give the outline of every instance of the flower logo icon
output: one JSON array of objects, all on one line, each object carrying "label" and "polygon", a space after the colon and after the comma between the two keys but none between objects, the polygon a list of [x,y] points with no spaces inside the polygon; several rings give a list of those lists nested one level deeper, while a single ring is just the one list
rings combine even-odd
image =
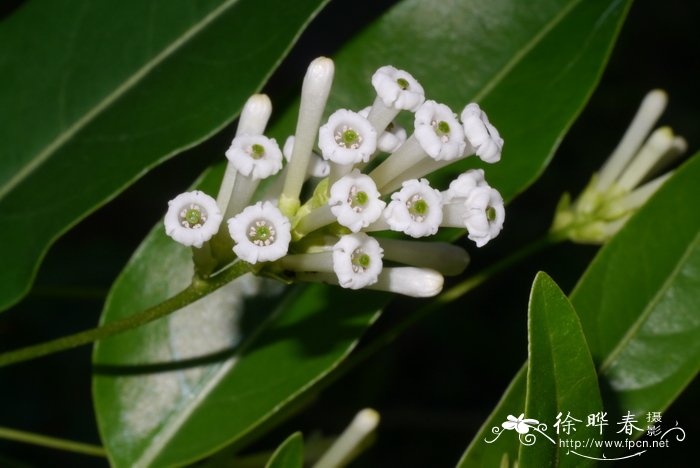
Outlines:
[{"label": "flower logo icon", "polygon": [[511,430],[515,429],[519,434],[528,434],[530,427],[535,426],[540,422],[535,419],[524,419],[524,412],[517,417],[510,415],[507,416],[507,421],[502,423],[502,427],[507,430]]}]

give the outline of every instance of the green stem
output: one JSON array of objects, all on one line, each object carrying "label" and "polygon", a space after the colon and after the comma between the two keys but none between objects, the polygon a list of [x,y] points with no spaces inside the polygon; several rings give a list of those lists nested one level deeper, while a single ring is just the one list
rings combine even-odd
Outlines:
[{"label": "green stem", "polygon": [[4,427],[0,427],[0,438],[20,442],[67,451],[100,457],[106,457],[106,452],[104,447],[72,441],[18,430]]},{"label": "green stem", "polygon": [[340,376],[344,374],[366,360],[380,350],[394,341],[408,329],[425,317],[447,305],[513,265],[541,250],[566,239],[555,232],[526,245],[507,257],[491,265],[480,272],[466,279],[440,294],[431,302],[407,315],[394,327],[380,335],[349,357],[341,368]]},{"label": "green stem", "polygon": [[0,354],[0,368],[9,365],[37,358],[77,347],[133,329],[166,316],[188,305],[218,289],[233,280],[253,270],[253,266],[240,260],[213,277],[206,279],[195,278],[190,286],[174,296],[154,306],[134,315],[88,330],[17,350],[7,352]]}]

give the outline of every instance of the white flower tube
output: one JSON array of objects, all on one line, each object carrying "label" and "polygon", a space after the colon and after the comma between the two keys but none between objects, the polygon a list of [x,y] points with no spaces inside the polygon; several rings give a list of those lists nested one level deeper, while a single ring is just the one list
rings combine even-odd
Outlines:
[{"label": "white flower tube", "polygon": [[216,202],[213,198],[201,191],[194,191],[180,194],[168,203],[169,207],[164,219],[166,234],[181,244],[201,248],[203,243],[207,241],[216,234],[223,218]]},{"label": "white flower tube", "polygon": [[619,176],[634,156],[667,106],[669,96],[662,90],[656,89],[649,92],[643,100],[635,116],[620,142],[605,163],[599,174],[595,191],[602,192],[608,189]]},{"label": "white flower tube", "polygon": [[[444,277],[436,271],[426,268],[404,267],[387,267],[382,270],[377,279],[377,282],[367,286],[368,289],[390,292],[418,298],[433,297],[440,293],[444,284]],[[302,281],[317,282],[328,284],[338,284],[338,279],[333,273],[317,272],[303,272],[296,275],[296,278]]]},{"label": "white flower tube", "polygon": [[466,144],[463,131],[453,112],[447,106],[431,101],[426,101],[418,110],[415,115],[414,126],[414,134],[395,152],[370,173],[382,193],[386,193],[385,186],[406,171],[427,159],[431,162],[454,161],[463,157]]},{"label": "white flower tube", "polygon": [[260,135],[241,134],[235,137],[226,153],[229,162],[236,170],[236,175],[232,193],[224,217],[229,218],[237,214],[248,205],[261,180],[277,173],[282,167],[282,154],[277,142],[273,139]]},{"label": "white flower tube", "polygon": [[380,416],[375,410],[367,408],[361,411],[357,414],[351,423],[335,441],[316,463],[312,468],[335,468],[347,466],[358,454],[364,443],[375,430],[379,422]]},{"label": "white flower tube", "polygon": [[278,209],[268,202],[259,202],[254,205],[247,207],[240,213],[228,221],[229,232],[235,243],[233,250],[239,258],[253,264],[260,262],[274,261],[286,255],[291,240],[290,225],[289,221]]},{"label": "white flower tube", "polygon": [[652,133],[639,151],[621,174],[615,185],[620,188],[626,191],[631,191],[648,175],[650,171],[667,153],[673,149],[674,141],[674,136],[670,127],[661,127]]},{"label": "white flower tube", "polygon": [[373,180],[368,176],[360,173],[356,168],[352,173],[342,178],[331,187],[328,203],[332,212],[339,224],[348,228],[353,232],[357,232],[379,219],[386,205],[380,198],[380,195]]},{"label": "white flower tube", "polygon": [[463,110],[461,116],[462,121],[466,138],[476,155],[483,161],[489,163],[497,163],[500,159],[504,141],[501,137],[498,131],[490,122],[485,112],[475,103],[469,103]]},{"label": "white flower tube", "polygon": [[477,246],[481,247],[499,234],[502,229],[505,216],[503,200],[498,191],[488,186],[474,188],[463,202],[444,204],[444,220],[441,226],[465,228],[468,230],[468,238],[475,242]]},{"label": "white flower tube", "polygon": [[[277,204],[285,182],[286,176],[293,151],[295,139],[295,136],[288,136],[282,149],[282,153],[287,165],[271,184],[266,187],[265,193],[261,199]],[[330,164],[315,152],[312,152],[306,174],[305,181],[312,177],[317,178],[326,178],[330,173]]]},{"label": "white flower tube", "polygon": [[308,278],[309,273],[321,275],[324,281],[339,285],[344,288],[355,289],[363,288],[375,283],[383,267],[382,260],[383,252],[377,240],[364,233],[358,233],[343,236],[336,242],[331,251],[325,251],[313,253],[290,255],[281,259],[280,264],[284,269],[299,272],[297,276],[301,279]]},{"label": "white flower tube", "polygon": [[[236,135],[248,134],[251,135],[258,135],[263,133],[272,111],[272,105],[268,96],[263,94],[254,94],[246,102],[240,116],[236,133]],[[217,198],[217,202],[222,212],[226,212],[235,182],[236,170],[234,166],[229,163],[226,168],[225,174],[221,184]]]},{"label": "white flower tube", "polygon": [[468,253],[462,248],[455,245],[443,242],[423,242],[419,241],[385,238],[378,238],[380,245],[384,251],[384,259],[412,266],[433,269],[446,276],[452,276],[461,274],[467,266],[470,260]]},{"label": "white flower tube", "polygon": [[[328,176],[330,172],[330,167],[329,163],[316,153],[312,151],[311,158],[307,172],[307,177],[324,178]],[[295,136],[289,136],[285,142],[282,152],[285,159],[288,163],[290,161],[293,151],[295,140]]]},{"label": "white flower tube", "polygon": [[[400,126],[397,122],[391,120],[384,130],[377,138],[377,150],[386,153],[392,153],[398,149],[407,139],[407,133],[404,127]],[[363,118],[368,118],[371,107],[368,106],[358,112]]]},{"label": "white flower tube", "polygon": [[414,77],[404,70],[400,70],[388,65],[379,68],[372,77],[372,84],[375,89],[377,96],[368,114],[368,119],[379,135],[385,130],[389,124],[401,110],[408,110],[414,113],[425,100],[425,94],[423,88]]},{"label": "white flower tube", "polygon": [[305,76],[302,87],[301,100],[295,136],[295,142],[292,156],[286,172],[285,181],[279,203],[282,213],[292,216],[300,206],[299,197],[307,172],[311,155],[334,76],[334,65],[332,59],[321,57],[314,60],[310,65]]},{"label": "white flower tube", "polygon": [[422,298],[435,296],[441,292],[444,284],[444,277],[439,273],[433,270],[426,268],[404,267],[392,267],[385,268],[379,276],[377,282],[369,286],[368,289],[392,292],[412,297]]},{"label": "white flower tube", "polygon": [[440,192],[430,187],[427,179],[415,180],[404,181],[401,191],[392,194],[392,200],[384,211],[384,218],[392,230],[403,232],[408,235],[414,237],[430,236],[436,233],[443,219],[442,198]]}]

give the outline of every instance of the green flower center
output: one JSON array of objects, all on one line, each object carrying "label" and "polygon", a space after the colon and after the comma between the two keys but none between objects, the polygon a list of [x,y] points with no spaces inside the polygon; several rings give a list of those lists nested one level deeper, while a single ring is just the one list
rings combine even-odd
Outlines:
[{"label": "green flower center", "polygon": [[265,153],[265,150],[263,146],[259,144],[253,144],[251,147],[251,151],[250,153],[252,158],[257,160],[263,157]]},{"label": "green flower center", "polygon": [[275,235],[276,233],[274,228],[267,220],[259,219],[250,224],[248,230],[248,238],[254,245],[261,246],[268,246],[275,241]]},{"label": "green flower center", "polygon": [[369,200],[369,196],[364,191],[360,191],[356,193],[352,199],[351,205],[354,207],[362,206],[366,204]]},{"label": "green flower center", "polygon": [[337,144],[342,147],[346,148],[355,149],[359,148],[363,141],[362,137],[356,130],[351,127],[347,125],[343,125],[343,126],[337,129],[334,137]]},{"label": "green flower center", "polygon": [[497,215],[496,210],[496,209],[490,206],[486,209],[486,216],[488,221],[490,222],[495,221]]},{"label": "green flower center", "polygon": [[370,266],[371,262],[371,257],[360,249],[356,249],[353,253],[351,257],[351,262],[355,273],[366,270]]},{"label": "green flower center", "polygon": [[207,213],[200,205],[192,203],[188,207],[184,207],[179,214],[179,221],[181,225],[187,228],[192,228],[194,229],[199,228],[207,221]]},{"label": "green flower center", "polygon": [[201,213],[199,210],[195,209],[188,209],[184,217],[185,220],[192,225],[195,225],[200,223],[201,219]]},{"label": "green flower center", "polygon": [[444,135],[448,135],[450,132],[450,127],[448,123],[444,121],[439,121],[436,126],[436,131],[440,136]]},{"label": "green flower center", "polygon": [[429,211],[429,206],[427,202],[418,194],[411,197],[406,204],[410,215],[413,220],[419,222],[423,222],[425,219]]},{"label": "green flower center", "polygon": [[399,86],[402,90],[405,90],[409,88],[409,83],[406,79],[402,78],[398,78],[396,81]]}]

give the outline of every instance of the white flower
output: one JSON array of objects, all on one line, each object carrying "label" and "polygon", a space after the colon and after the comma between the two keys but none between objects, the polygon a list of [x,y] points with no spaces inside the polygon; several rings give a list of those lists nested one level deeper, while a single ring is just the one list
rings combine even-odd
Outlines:
[{"label": "white flower", "polygon": [[475,242],[477,246],[481,247],[499,234],[502,229],[505,216],[505,212],[502,198],[498,191],[488,186],[474,188],[461,203],[451,203],[445,205],[445,221],[444,226],[457,227],[466,227],[468,231],[468,238]]},{"label": "white flower", "polygon": [[169,202],[169,207],[164,219],[166,234],[176,241],[185,245],[199,248],[217,232],[223,218],[215,200],[208,195],[200,191],[182,193]]},{"label": "white flower", "polygon": [[386,205],[382,200],[374,182],[369,176],[362,174],[356,169],[351,173],[341,178],[331,188],[328,203],[331,207],[331,211],[337,219],[338,223],[354,232],[358,231],[379,219]]},{"label": "white flower", "polygon": [[417,180],[413,179],[403,182],[401,191],[392,194],[392,200],[384,211],[384,217],[392,230],[403,232],[413,237],[421,237],[436,234],[443,217],[442,210],[442,197],[440,192],[430,187],[426,179]]},{"label": "white flower", "polygon": [[286,171],[282,192],[279,199],[279,205],[282,212],[290,217],[294,215],[300,206],[299,196],[307,175],[312,150],[316,140],[319,127],[334,77],[334,63],[330,58],[318,57],[309,66],[302,85],[301,100],[299,110],[299,115],[296,128],[294,150]]},{"label": "white flower", "polygon": [[255,135],[243,134],[234,138],[229,148],[226,152],[226,156],[240,174],[258,180],[266,178],[277,173],[282,167],[282,154],[275,140],[266,137],[262,135]]},{"label": "white flower", "polygon": [[286,255],[291,237],[289,220],[270,202],[259,202],[254,205],[247,207],[240,213],[228,221],[229,232],[236,244],[233,249],[237,256],[243,260],[253,264],[260,262],[274,261]]},{"label": "white flower", "polygon": [[359,289],[376,283],[379,275],[382,270],[382,261],[383,251],[376,240],[364,233],[357,233],[344,236],[333,246],[333,268],[340,286],[344,288]]},{"label": "white flower", "polygon": [[507,430],[511,430],[515,429],[519,434],[527,434],[531,426],[535,426],[539,424],[539,421],[535,419],[524,419],[524,413],[517,418],[512,415],[507,415],[507,421],[502,423],[502,427]]},{"label": "white flower", "polygon": [[368,120],[357,113],[344,109],[340,109],[332,114],[327,121],[319,130],[319,147],[324,158],[341,165],[346,165],[367,162],[376,149],[377,139],[377,133]]},{"label": "white flower", "polygon": [[461,174],[450,183],[448,190],[443,192],[444,202],[448,203],[459,200],[466,199],[474,188],[488,186],[484,176],[484,171],[481,169],[472,169]]},{"label": "white flower", "polygon": [[421,146],[428,155],[435,160],[453,160],[461,157],[464,153],[466,144],[463,130],[455,115],[448,106],[429,100],[424,103],[416,112],[414,123],[414,134]]},{"label": "white flower", "polygon": [[373,284],[368,288],[383,291],[387,291],[413,297],[432,297],[440,293],[444,284],[444,277],[439,273],[433,270],[426,268],[404,267],[388,267],[383,270],[378,279],[377,283]]},{"label": "white flower", "polygon": [[[407,139],[407,132],[404,128],[394,121],[391,121],[378,138],[377,141],[377,150],[387,153],[392,153],[398,149]],[[368,118],[370,112],[371,106],[367,106],[358,113],[363,117]]]},{"label": "white flower", "polygon": [[[320,156],[312,151],[307,174],[308,173],[309,176],[319,178],[324,178],[328,176],[330,172],[330,164]],[[289,136],[286,140],[282,150],[284,158],[288,162],[290,162],[293,151],[295,140],[295,136]]]},{"label": "white flower", "polygon": [[392,66],[388,65],[380,68],[375,72],[372,78],[372,84],[376,91],[378,96],[387,107],[415,112],[425,99],[424,89],[410,74],[405,71],[397,69]]},{"label": "white flower", "polygon": [[504,141],[500,136],[499,132],[489,121],[487,116],[476,103],[471,103],[466,106],[462,112],[461,117],[464,129],[464,133],[473,150],[478,157],[485,162],[490,163],[497,163],[500,159]]}]

